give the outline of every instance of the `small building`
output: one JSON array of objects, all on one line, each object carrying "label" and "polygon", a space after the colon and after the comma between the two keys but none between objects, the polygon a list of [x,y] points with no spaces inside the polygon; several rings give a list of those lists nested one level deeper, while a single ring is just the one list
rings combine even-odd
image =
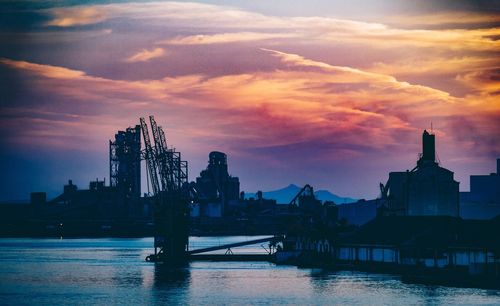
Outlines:
[{"label": "small building", "polygon": [[500,159],[496,159],[497,167],[496,173],[492,173],[489,175],[474,175],[470,176],[470,192],[460,192],[460,214],[462,218],[473,219],[489,219],[500,215]]}]

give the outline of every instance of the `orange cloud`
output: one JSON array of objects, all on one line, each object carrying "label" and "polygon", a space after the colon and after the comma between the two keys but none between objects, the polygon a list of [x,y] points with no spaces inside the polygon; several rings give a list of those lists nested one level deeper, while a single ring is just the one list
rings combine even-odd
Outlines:
[{"label": "orange cloud", "polygon": [[[271,55],[280,59],[284,66],[276,71],[218,76],[214,77],[194,75],[146,81],[123,81],[91,76],[83,72],[64,68],[3,59],[0,63],[37,76],[32,87],[41,92],[58,97],[54,100],[83,103],[103,116],[118,116],[133,120],[146,109],[188,133],[188,138],[202,139],[231,150],[241,150],[246,147],[276,147],[291,146],[295,143],[312,142],[324,148],[315,158],[332,158],[333,152],[348,152],[362,154],[367,150],[382,150],[387,146],[402,142],[401,135],[417,132],[435,117],[440,117],[442,122],[447,122],[447,118],[458,118],[475,114],[482,118],[486,115],[484,109],[498,110],[494,97],[483,101],[473,94],[463,98],[452,97],[449,93],[429,87],[399,81],[393,76],[365,71],[350,67],[332,65],[293,54],[265,49]],[[438,130],[445,140],[455,132],[443,123]]]},{"label": "orange cloud", "polygon": [[[469,72],[458,76],[456,78],[459,82],[465,86],[472,88],[476,91],[485,94],[490,94],[496,96],[500,95],[500,64],[499,66],[488,69]],[[500,108],[500,103],[497,103],[499,110]],[[500,102],[500,98],[497,98],[499,102]]]},{"label": "orange cloud", "polygon": [[84,72],[61,67],[46,65],[37,64],[24,61],[16,61],[4,58],[0,58],[0,63],[18,69],[30,71],[38,74],[45,77],[59,79],[77,79],[86,76]]},{"label": "orange cloud", "polygon": [[51,26],[66,27],[82,25],[86,25],[98,23],[103,21],[107,19],[108,17],[106,10],[104,10],[98,7],[90,6],[77,6],[79,7],[59,8],[48,10],[53,18],[45,25]]},{"label": "orange cloud", "polygon": [[455,12],[451,11],[449,12],[439,13],[419,15],[392,16],[388,16],[386,20],[388,22],[403,26],[414,26],[430,25],[434,26],[445,25],[468,25],[494,23],[500,22],[500,16],[496,14],[467,12]]}]

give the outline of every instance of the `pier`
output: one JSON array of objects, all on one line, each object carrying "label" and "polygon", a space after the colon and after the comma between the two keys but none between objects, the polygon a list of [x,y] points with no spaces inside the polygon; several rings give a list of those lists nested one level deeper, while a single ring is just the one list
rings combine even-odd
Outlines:
[{"label": "pier", "polygon": [[[190,261],[274,261],[275,256],[274,252],[276,250],[270,246],[267,254],[235,254],[232,252],[232,248],[268,242],[272,245],[274,245],[283,239],[279,236],[273,236],[259,239],[255,239],[246,241],[228,244],[193,250],[187,252],[189,262]],[[206,254],[219,250],[226,250],[225,254]]]}]

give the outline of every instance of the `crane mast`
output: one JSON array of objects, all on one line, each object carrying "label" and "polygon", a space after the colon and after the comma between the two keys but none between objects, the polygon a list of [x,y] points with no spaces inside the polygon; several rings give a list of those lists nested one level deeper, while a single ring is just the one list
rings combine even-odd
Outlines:
[{"label": "crane mast", "polygon": [[158,261],[171,263],[184,261],[187,257],[189,229],[189,188],[187,172],[187,162],[181,160],[181,154],[174,149],[168,149],[165,134],[162,128],[158,126],[153,116],[150,116],[151,133],[153,137],[154,145],[150,139],[147,125],[144,118],[140,118],[141,126],[144,139],[145,147],[143,155],[146,161],[149,176],[153,186],[154,212],[155,233],[154,242],[154,246],[155,252],[147,257],[146,260],[151,261]]}]

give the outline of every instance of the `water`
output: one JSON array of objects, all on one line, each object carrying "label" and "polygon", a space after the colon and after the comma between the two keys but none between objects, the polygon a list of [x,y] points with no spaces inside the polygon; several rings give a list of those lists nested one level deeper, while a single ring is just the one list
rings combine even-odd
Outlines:
[{"label": "water", "polygon": [[[303,305],[475,305],[500,305],[500,291],[468,288],[457,288],[403,283],[398,276],[345,271],[341,272],[325,271],[318,269],[300,269],[290,266],[277,266],[273,264],[260,262],[193,262],[188,267],[174,270],[144,261],[145,256],[151,252],[152,238],[135,239],[0,239],[0,305],[92,305],[126,305],[180,304],[201,305],[273,305],[280,304]],[[260,238],[256,237],[193,237],[191,241],[191,248],[199,248],[219,244]],[[258,245],[243,248],[245,253],[265,251]]]}]

